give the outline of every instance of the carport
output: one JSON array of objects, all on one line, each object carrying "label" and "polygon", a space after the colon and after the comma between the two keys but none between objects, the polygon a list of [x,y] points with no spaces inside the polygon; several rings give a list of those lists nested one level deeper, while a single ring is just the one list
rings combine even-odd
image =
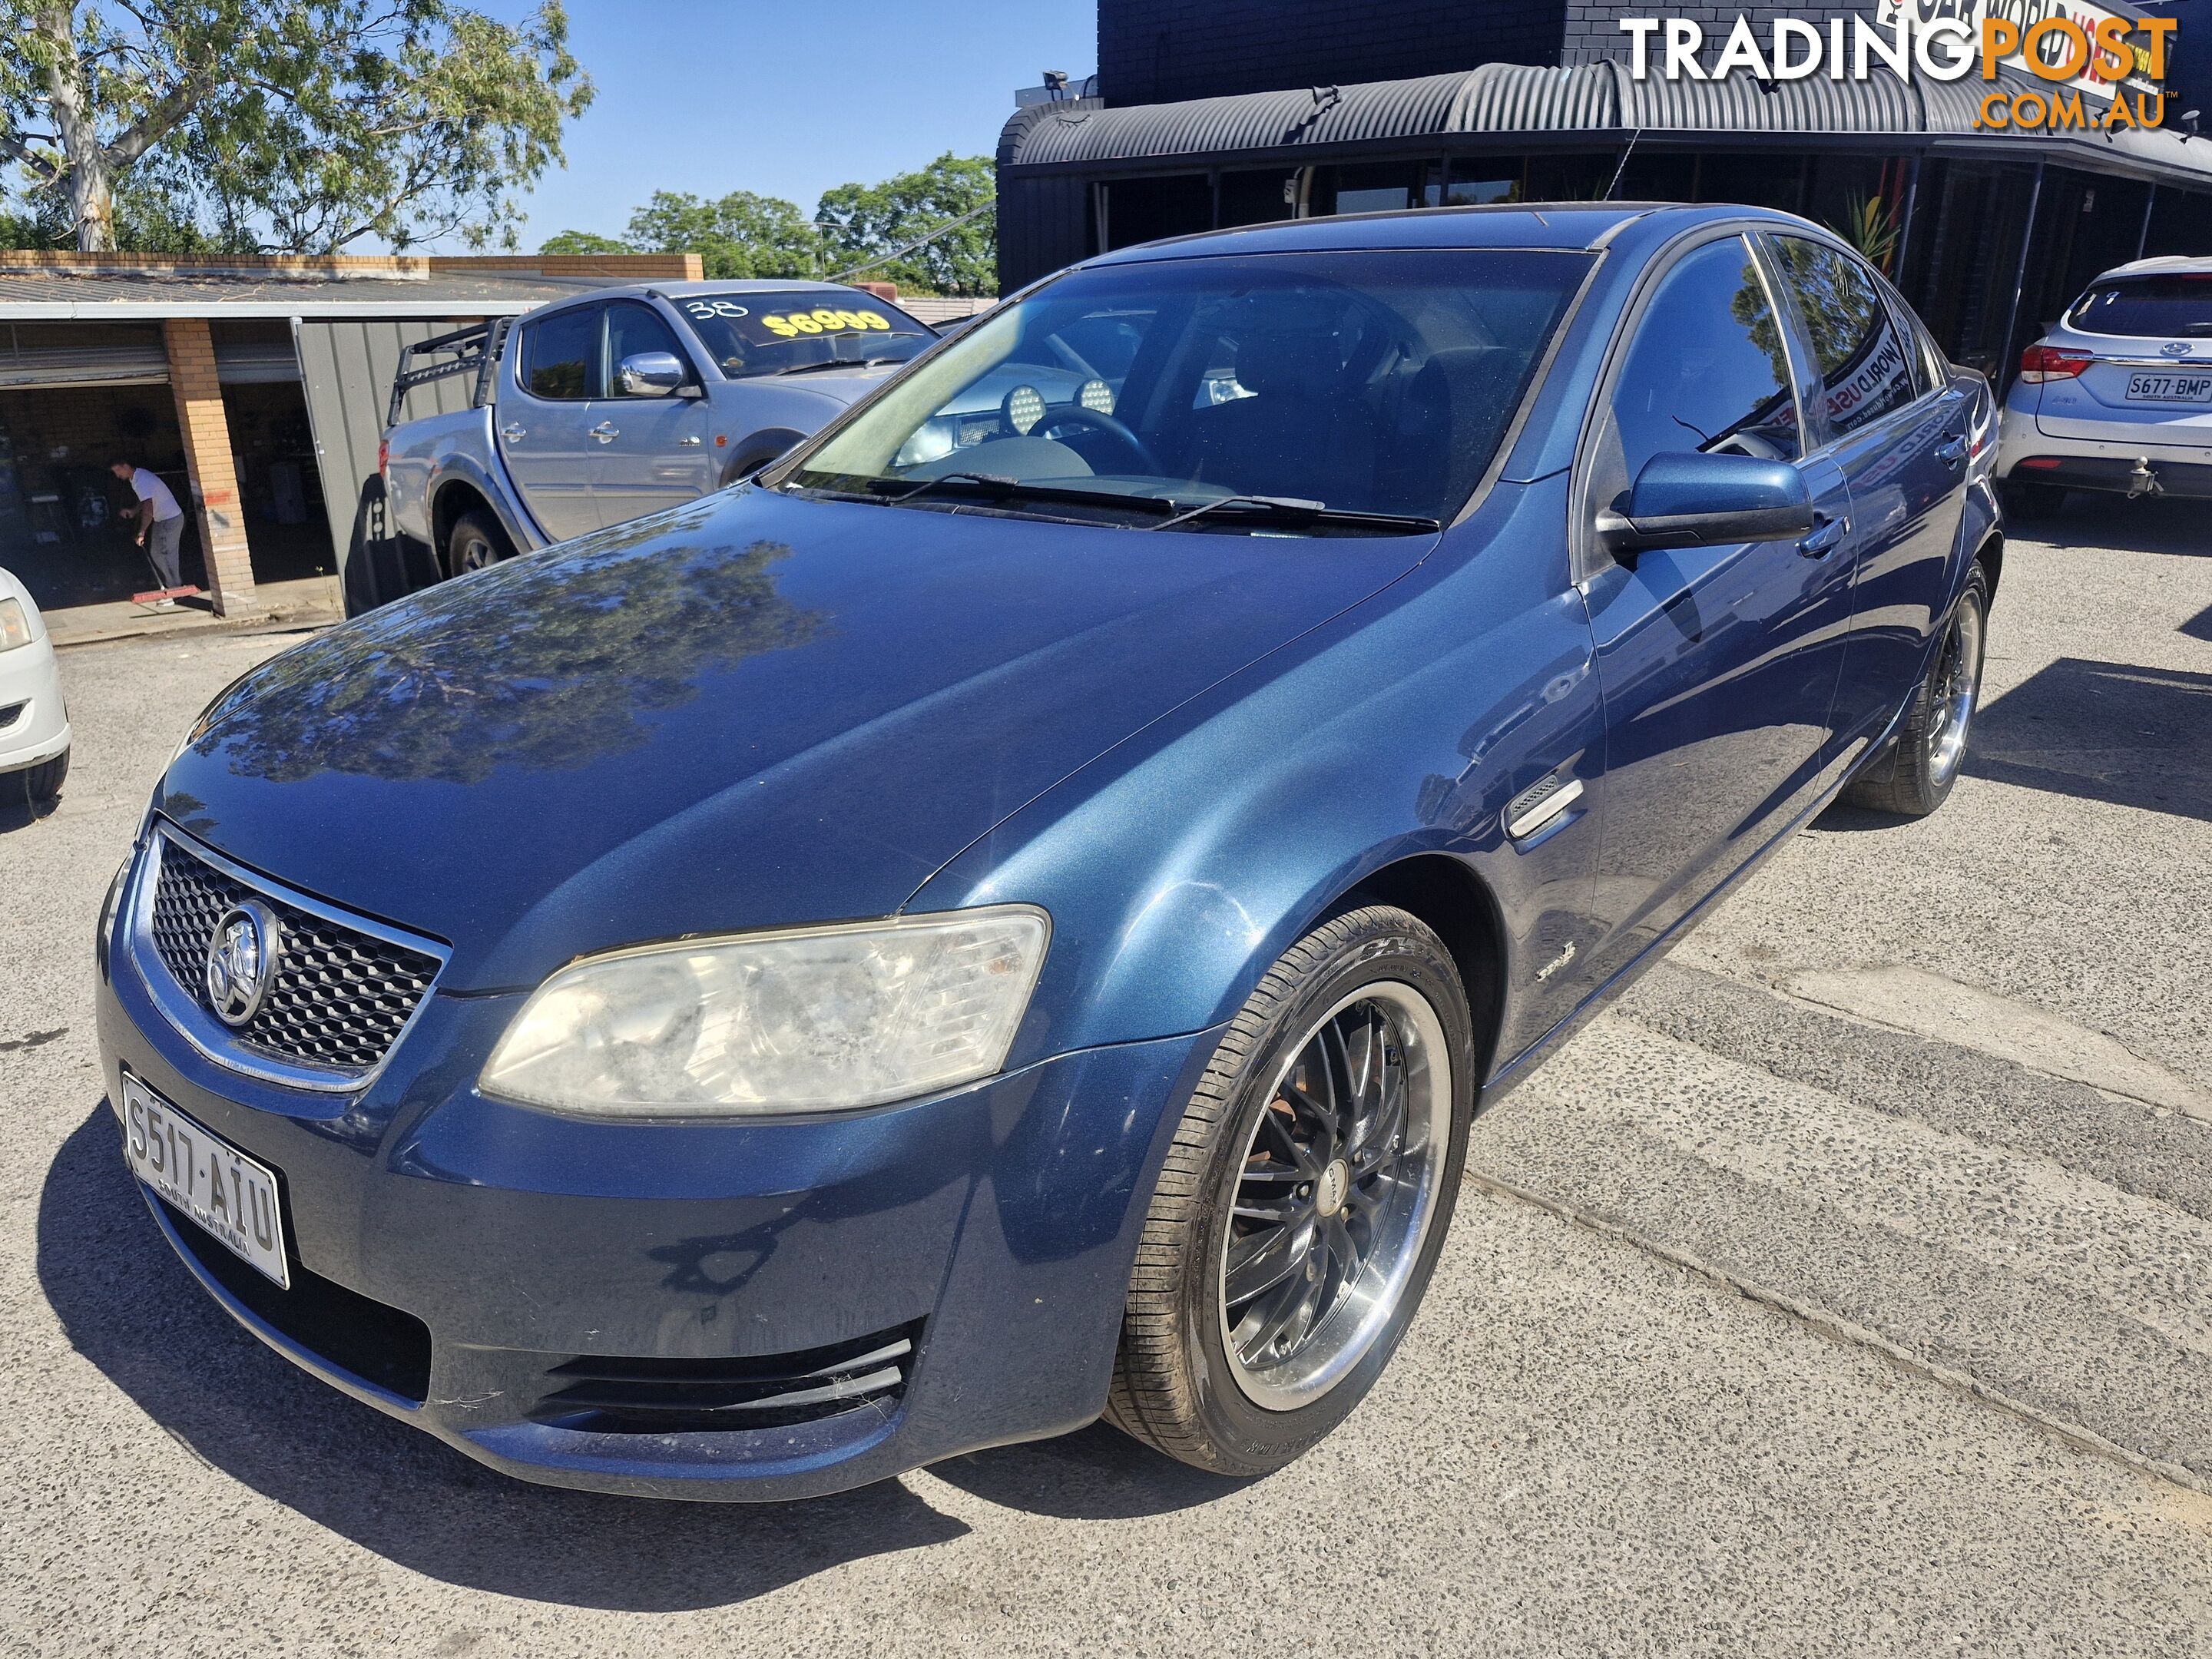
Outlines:
[{"label": "carport", "polygon": [[[362,483],[374,469],[392,377],[404,345],[487,317],[518,314],[550,300],[614,283],[699,277],[696,255],[473,258],[86,255],[74,252],[0,252],[0,558],[48,609],[126,598],[154,580],[126,526],[132,497],[106,469],[112,458],[128,455],[162,476],[187,512],[184,577],[205,587],[218,615],[249,614],[258,607],[255,586],[340,573]],[[419,390],[409,412],[465,406],[467,390],[456,381]]]}]

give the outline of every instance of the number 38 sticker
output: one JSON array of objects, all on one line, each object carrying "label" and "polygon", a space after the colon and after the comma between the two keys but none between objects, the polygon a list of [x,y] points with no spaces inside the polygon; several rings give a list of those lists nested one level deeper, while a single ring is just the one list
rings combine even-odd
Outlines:
[{"label": "number 38 sticker", "polygon": [[872,311],[856,311],[819,307],[809,312],[762,315],[760,322],[775,335],[787,338],[801,336],[874,330],[889,331],[892,326],[884,316]]}]

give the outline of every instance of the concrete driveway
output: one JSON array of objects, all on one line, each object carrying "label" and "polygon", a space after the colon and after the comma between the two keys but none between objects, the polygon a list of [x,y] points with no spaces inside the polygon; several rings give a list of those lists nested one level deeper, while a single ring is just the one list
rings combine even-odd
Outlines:
[{"label": "concrete driveway", "polygon": [[2212,1650],[2212,540],[2188,507],[2089,503],[2012,548],[1992,623],[1987,700],[1968,773],[1943,813],[1907,826],[1838,811],[1796,840],[1629,999],[1476,1127],[1469,1188],[1429,1304],[1381,1389],[1332,1441],[1270,1480],[1227,1484],[1161,1461],[1106,1430],[973,1456],[842,1498],[769,1510],[650,1504],[512,1483],[307,1379],[229,1324],[166,1252],[120,1169],[96,1067],[88,1004],[92,918],[159,767],[204,700],[283,637],[179,639],[72,650],[62,664],[80,741],[68,796],[49,817],[0,811],[0,1653],[565,1655],[763,1653],[2205,1654]]}]

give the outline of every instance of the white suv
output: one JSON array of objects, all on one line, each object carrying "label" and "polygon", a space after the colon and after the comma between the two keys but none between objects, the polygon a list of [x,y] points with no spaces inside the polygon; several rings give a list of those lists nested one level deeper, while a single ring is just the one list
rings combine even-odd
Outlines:
[{"label": "white suv", "polygon": [[2027,349],[2004,407],[1996,472],[2010,513],[2025,518],[2057,511],[2069,489],[2200,498],[2212,497],[2212,258],[2165,257],[2124,264],[2096,278],[2057,325]]}]

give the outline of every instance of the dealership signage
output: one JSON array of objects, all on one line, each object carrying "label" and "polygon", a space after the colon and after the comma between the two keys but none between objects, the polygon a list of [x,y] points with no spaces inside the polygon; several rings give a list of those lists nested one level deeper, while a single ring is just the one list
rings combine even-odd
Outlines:
[{"label": "dealership signage", "polygon": [[[1738,73],[1770,84],[1813,76],[1863,81],[1877,73],[1955,82],[1973,76],[1991,84],[1981,98],[1975,123],[1986,128],[2112,129],[2161,125],[2166,111],[2161,80],[2177,25],[2172,18],[2129,18],[2081,0],[1881,0],[1875,17],[1832,18],[1823,27],[1802,18],[1772,18],[1763,36],[1740,14],[1709,64],[1705,27],[1694,19],[1651,16],[1620,18],[1619,27],[1630,37],[1632,78],[1724,80]],[[2000,68],[2030,79],[2024,89],[2013,79],[1998,85]]]}]

